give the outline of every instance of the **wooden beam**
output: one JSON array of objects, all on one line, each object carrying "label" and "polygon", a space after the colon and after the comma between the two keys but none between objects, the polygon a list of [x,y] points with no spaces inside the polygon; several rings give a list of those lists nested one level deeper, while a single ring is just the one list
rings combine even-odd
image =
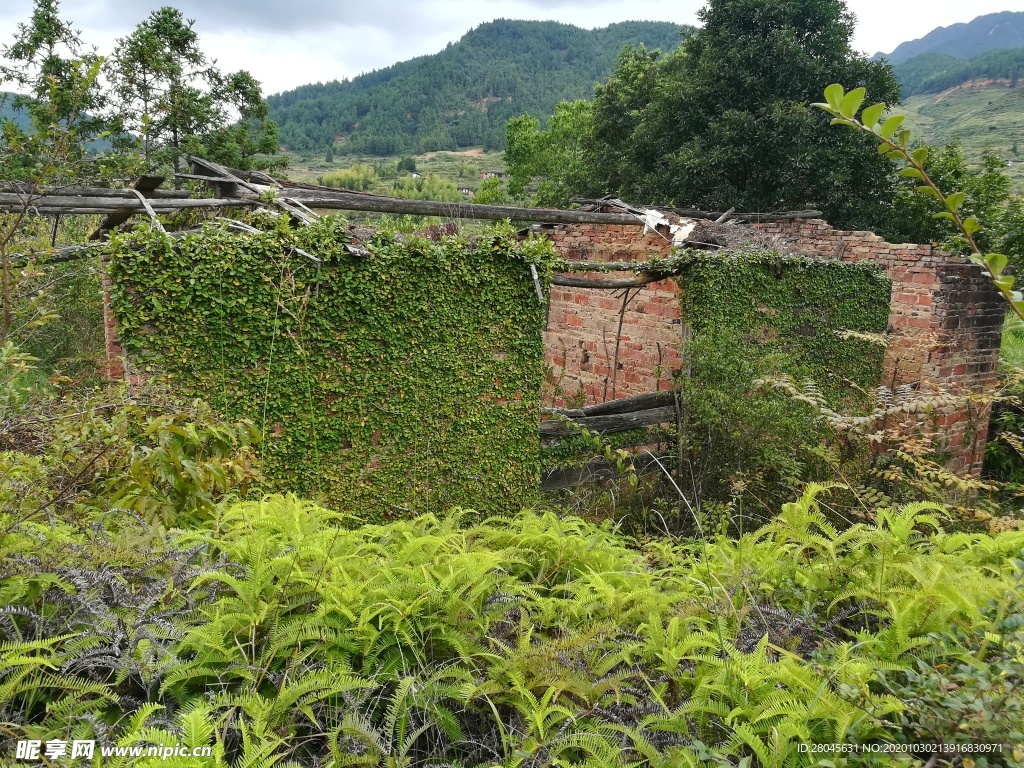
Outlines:
[{"label": "wooden beam", "polygon": [[656,205],[642,206],[634,206],[614,198],[572,198],[571,202],[613,208],[621,207],[635,211],[641,211],[648,208],[653,210],[672,213],[686,218],[712,220],[722,220],[733,219],[744,222],[767,222],[800,219],[818,218],[822,217],[822,212],[815,210],[806,210],[764,213],[756,212],[744,212],[736,213],[733,208],[726,212],[716,212],[692,209],[669,207]]},{"label": "wooden beam", "polygon": [[[77,213],[106,213],[119,212],[144,213],[146,209],[142,202],[137,199],[115,199],[104,197],[83,197],[42,196],[28,202],[27,207],[31,212],[72,214]],[[231,198],[223,199],[205,198],[203,199],[154,199],[151,206],[158,212],[168,212],[185,209],[206,208],[247,207],[258,205],[258,201],[253,199]],[[0,212],[19,212],[26,209],[26,201],[18,195],[0,193]]]},{"label": "wooden beam", "polygon": [[643,394],[626,398],[621,398],[576,409],[544,408],[541,413],[559,415],[572,419],[596,416],[619,414],[645,410],[675,405],[675,394],[670,391]]},{"label": "wooden beam", "polygon": [[[134,193],[129,189],[102,187],[85,187],[73,186],[48,188],[22,184],[0,185],[0,194],[19,195],[23,199],[33,199],[39,197],[100,197],[114,199],[136,200]],[[187,190],[155,189],[150,192],[140,188],[140,191],[147,191],[150,198],[163,199],[188,199],[194,197],[194,193]],[[160,179],[162,177],[141,177],[136,183],[141,184],[143,179],[150,178]]]},{"label": "wooden beam", "polygon": [[553,223],[608,224],[640,224],[636,217],[628,214],[611,214],[580,211],[473,204],[469,203],[448,203],[341,192],[327,193],[321,191],[311,192],[299,189],[289,189],[287,195],[313,209],[363,211],[367,212],[430,216],[453,219],[511,220]]},{"label": "wooden beam", "polygon": [[616,289],[638,287],[666,279],[668,275],[644,273],[628,278],[589,278],[570,275],[561,275],[557,274],[552,277],[552,283],[557,286],[596,289]]},{"label": "wooden beam", "polygon": [[[600,434],[611,434],[674,421],[675,417],[675,407],[661,407],[636,412],[572,419],[574,424]],[[578,432],[560,420],[542,421],[539,426],[541,438],[566,437]]]},{"label": "wooden beam", "polygon": [[[135,214],[125,211],[120,211],[108,215],[103,219],[98,227],[87,238],[92,241],[104,238],[116,227],[124,223]],[[154,175],[143,175],[131,186],[144,197],[152,195],[163,182],[165,177]]]}]

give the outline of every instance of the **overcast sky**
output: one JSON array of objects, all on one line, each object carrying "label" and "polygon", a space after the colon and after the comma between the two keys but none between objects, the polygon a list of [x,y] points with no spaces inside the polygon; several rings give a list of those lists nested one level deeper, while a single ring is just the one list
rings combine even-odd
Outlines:
[{"label": "overcast sky", "polygon": [[[247,69],[264,84],[264,93],[274,93],[307,83],[350,77],[417,56],[437,52],[478,24],[497,18],[555,20],[590,28],[627,20],[659,20],[693,25],[701,0],[287,0],[62,0],[63,15],[80,30],[85,41],[109,53],[116,38],[127,33],[153,9],[169,4],[181,9],[187,18],[195,19],[203,50],[226,70]],[[968,21],[981,14],[1014,9],[1020,0],[928,0],[925,12],[918,3],[895,0],[847,0],[859,21],[854,44],[865,53],[889,52],[902,41],[917,38],[936,27]],[[29,18],[32,0],[0,0],[0,41],[9,41],[19,21]]]}]

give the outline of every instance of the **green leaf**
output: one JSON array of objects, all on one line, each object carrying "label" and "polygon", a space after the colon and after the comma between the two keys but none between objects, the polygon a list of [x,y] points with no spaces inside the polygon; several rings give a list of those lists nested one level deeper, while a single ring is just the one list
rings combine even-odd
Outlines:
[{"label": "green leaf", "polygon": [[904,156],[902,152],[898,149],[894,149],[888,153],[888,158],[895,160],[903,160]]},{"label": "green leaf", "polygon": [[902,147],[906,147],[910,139],[911,135],[911,131],[908,129],[902,129],[898,134],[896,139],[896,143]]},{"label": "green leaf", "polygon": [[927,159],[929,150],[927,146],[922,146],[913,151],[912,155],[914,162],[922,167]]},{"label": "green leaf", "polygon": [[913,167],[908,167],[899,171],[900,176],[908,178],[913,178],[924,181],[924,177],[921,171]]},{"label": "green leaf", "polygon": [[905,115],[894,115],[887,119],[878,132],[881,137],[888,140],[905,120]]},{"label": "green leaf", "polygon": [[840,111],[840,106],[844,97],[844,89],[842,85],[836,83],[830,85],[825,88],[824,93],[825,98],[831,108],[836,111]]},{"label": "green leaf", "polygon": [[874,131],[886,107],[885,103],[878,103],[865,108],[862,113],[861,118],[862,123],[870,129]]},{"label": "green leaf", "polygon": [[853,90],[845,95],[840,103],[839,110],[842,116],[852,120],[859,109],[864,99],[866,92],[865,88],[861,87]]},{"label": "green leaf", "polygon": [[993,280],[993,282],[1000,291],[1007,292],[1011,291],[1015,282],[1014,276],[1010,275],[1001,275]]},{"label": "green leaf", "polygon": [[892,150],[892,146],[889,142],[884,142],[879,145],[878,150],[878,154],[886,154]]},{"label": "green leaf", "polygon": [[963,192],[956,192],[946,196],[946,206],[949,211],[956,211],[961,207],[966,198],[966,194]]},{"label": "green leaf", "polygon": [[963,228],[968,234],[972,234],[980,230],[982,227],[980,223],[976,217],[971,216],[963,221]]},{"label": "green leaf", "polygon": [[933,214],[933,218],[938,219],[947,219],[945,220],[955,221],[953,216],[949,211],[945,211],[939,213]]},{"label": "green leaf", "polygon": [[996,277],[1000,275],[1007,264],[1008,260],[1005,255],[996,253],[989,253],[984,256],[985,263],[992,275]]},{"label": "green leaf", "polygon": [[938,200],[942,200],[939,194],[932,186],[925,185],[916,187],[917,193],[926,196],[932,197]]}]

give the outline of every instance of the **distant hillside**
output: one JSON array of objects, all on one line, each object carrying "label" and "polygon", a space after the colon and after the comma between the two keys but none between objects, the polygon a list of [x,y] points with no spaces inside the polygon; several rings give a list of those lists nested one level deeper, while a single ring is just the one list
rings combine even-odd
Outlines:
[{"label": "distant hillside", "polygon": [[1013,180],[1016,193],[1024,195],[1024,90],[1024,77],[1015,89],[1004,83],[992,83],[984,85],[965,85],[940,94],[919,94],[906,99],[894,112],[907,115],[907,124],[915,134],[930,143],[941,145],[958,138],[962,140],[965,152],[970,160],[977,161],[986,149],[1014,163],[1005,169]]},{"label": "distant hillside", "polygon": [[939,53],[959,58],[968,59],[989,51],[1000,49],[1024,48],[1024,12],[1006,11],[977,17],[969,23],[961,23],[934,29],[922,38],[902,43],[889,54],[876,54],[875,58],[885,57],[893,64],[898,64],[920,55],[930,53]]},{"label": "distant hillside", "polygon": [[0,118],[7,120],[11,120],[17,125],[23,129],[28,129],[31,125],[31,119],[25,114],[23,110],[16,110],[11,106],[11,101],[14,97],[14,93],[4,92],[0,92]]},{"label": "distant hillside", "polygon": [[545,118],[560,100],[591,97],[595,83],[609,75],[622,46],[643,44],[652,49],[673,50],[683,41],[679,25],[657,22],[624,22],[593,31],[555,22],[497,20],[475,28],[440,53],[417,58],[343,82],[318,83],[269,97],[270,115],[279,125],[282,144],[290,150],[324,150],[337,140],[335,151],[357,154],[392,155],[480,146],[499,150],[504,144],[504,125],[511,117],[526,113]]},{"label": "distant hillside", "polygon": [[920,94],[941,92],[970,81],[1004,80],[1013,88],[1024,75],[1024,48],[1013,50],[999,50],[991,51],[969,59],[962,59],[942,53],[928,53],[917,56],[894,66],[894,71],[901,84],[904,98]]}]

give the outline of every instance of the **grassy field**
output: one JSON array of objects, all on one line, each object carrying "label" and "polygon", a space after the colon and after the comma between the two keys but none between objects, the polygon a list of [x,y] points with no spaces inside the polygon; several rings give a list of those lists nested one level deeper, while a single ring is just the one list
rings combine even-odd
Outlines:
[{"label": "grassy field", "polygon": [[[1024,83],[1015,88],[996,83],[955,89],[941,94],[928,94],[909,97],[895,113],[907,115],[907,125],[929,143],[941,145],[960,137],[965,153],[970,160],[978,160],[985,150],[992,150],[1009,161],[1017,160],[1006,168],[1014,183],[1014,192],[1024,195]],[[1017,145],[1018,155],[1013,154],[1013,146]]]},{"label": "grassy field", "polygon": [[[503,153],[498,152],[486,153],[481,147],[451,152],[434,152],[413,156],[416,166],[416,173],[424,177],[433,176],[451,182],[460,188],[467,188],[476,192],[483,180],[483,174],[487,172],[505,172]],[[322,154],[300,154],[292,154],[290,166],[285,173],[290,179],[318,183],[327,175],[357,166],[369,166],[375,169],[377,177],[365,191],[386,194],[392,192],[397,179],[408,172],[397,172],[399,157],[381,157],[336,155],[333,162],[327,162]]]}]

